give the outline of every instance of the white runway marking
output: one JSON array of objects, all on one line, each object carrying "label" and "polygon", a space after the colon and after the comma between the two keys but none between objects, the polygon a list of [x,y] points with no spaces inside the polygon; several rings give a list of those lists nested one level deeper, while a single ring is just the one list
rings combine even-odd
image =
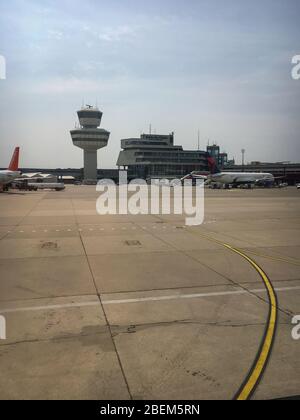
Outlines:
[{"label": "white runway marking", "polygon": [[[242,289],[235,291],[231,291],[204,293],[176,295],[160,296],[156,296],[141,298],[130,299],[110,300],[102,300],[102,305],[125,304],[155,301],[175,300],[184,299],[190,299],[210,297],[215,297],[235,295],[240,295],[252,293],[266,293],[266,289],[253,289],[248,291]],[[100,305],[100,301],[88,301],[86,302],[82,302],[57,305],[50,305],[30,307],[25,307],[4,309],[0,309],[0,314],[23,312],[37,311],[41,311],[59,309],[63,309],[81,307],[88,307]],[[280,292],[300,290],[300,286],[276,288],[275,289],[276,292]]]},{"label": "white runway marking", "polygon": [[32,307],[28,307],[9,309],[0,310],[1,315],[2,314],[11,313],[23,312],[38,311],[50,310],[59,309],[64,309],[76,307],[96,306],[100,304],[100,302],[98,301],[91,301],[87,302],[73,303],[68,304],[58,305],[49,305]]},{"label": "white runway marking", "polygon": [[[152,301],[176,300],[181,299],[189,299],[209,297],[215,297],[231,295],[240,295],[252,293],[264,293],[267,291],[264,289],[255,289],[247,291],[242,289],[236,291],[203,293],[195,294],[178,295],[158,296],[149,297],[132,299],[127,299],[103,301],[101,302],[105,305],[118,304],[134,303]],[[278,292],[288,291],[295,290],[300,290],[300,286],[296,286],[298,287],[282,288],[274,289]]]}]

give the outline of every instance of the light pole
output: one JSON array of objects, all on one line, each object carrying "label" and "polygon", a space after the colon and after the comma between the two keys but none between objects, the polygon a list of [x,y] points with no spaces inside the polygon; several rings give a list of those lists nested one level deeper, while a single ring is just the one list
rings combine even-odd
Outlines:
[{"label": "light pole", "polygon": [[246,150],[244,149],[241,150],[242,154],[242,169],[244,173],[245,159],[245,154]]}]

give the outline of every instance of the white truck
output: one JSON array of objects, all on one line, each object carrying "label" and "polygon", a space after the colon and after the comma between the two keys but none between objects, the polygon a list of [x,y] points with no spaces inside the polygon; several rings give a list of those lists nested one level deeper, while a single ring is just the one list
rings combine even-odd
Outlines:
[{"label": "white truck", "polygon": [[65,187],[64,183],[53,183],[36,182],[32,183],[28,183],[28,187],[30,187],[36,189],[48,189],[57,191],[61,191],[65,189]]}]

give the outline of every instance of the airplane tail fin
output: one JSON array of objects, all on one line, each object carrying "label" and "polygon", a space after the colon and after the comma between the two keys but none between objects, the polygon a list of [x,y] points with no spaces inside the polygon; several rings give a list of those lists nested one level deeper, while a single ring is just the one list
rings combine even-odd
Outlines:
[{"label": "airplane tail fin", "polygon": [[8,169],[8,170],[13,171],[18,171],[19,167],[19,158],[20,148],[18,147],[16,147],[9,166]]},{"label": "airplane tail fin", "polygon": [[207,154],[207,158],[210,171],[211,175],[221,173],[221,171],[217,165],[217,164],[214,158],[208,153]]}]

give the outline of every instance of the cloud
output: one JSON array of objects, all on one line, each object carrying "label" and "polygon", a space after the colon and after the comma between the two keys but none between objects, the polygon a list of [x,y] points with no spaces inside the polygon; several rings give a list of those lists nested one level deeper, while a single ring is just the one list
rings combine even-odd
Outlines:
[{"label": "cloud", "polygon": [[[9,78],[1,85],[0,118],[2,143],[7,144],[24,139],[24,123],[28,124],[27,136],[32,138],[32,154],[36,154],[34,142],[43,135],[45,144],[49,141],[54,149],[60,146],[64,133],[68,133],[69,125],[68,119],[83,97],[93,101],[96,97],[102,102],[109,129],[121,136],[138,134],[140,128],[151,120],[160,131],[176,130],[178,142],[193,148],[195,133],[200,125],[203,136],[219,139],[221,144],[230,151],[240,150],[241,141],[255,161],[259,150],[262,159],[280,159],[279,145],[285,140],[285,149],[293,151],[294,144],[299,144],[299,91],[297,83],[291,79],[291,57],[299,52],[298,0],[275,1],[269,0],[254,0],[250,7],[237,0],[229,0],[225,3],[219,0],[190,0],[188,8],[183,0],[147,1],[133,0],[88,0],[84,5],[78,0],[45,0],[42,7],[37,0],[11,0],[1,5],[0,27],[1,49],[0,54],[5,55],[9,66]],[[62,121],[54,136],[51,130],[58,113]],[[103,163],[109,167],[112,163],[108,156]],[[18,123],[14,124],[17,105]],[[57,162],[53,154],[53,166]]]},{"label": "cloud", "polygon": [[131,38],[136,36],[138,31],[141,29],[141,26],[136,25],[122,24],[124,25],[109,26],[100,31],[96,30],[90,26],[85,24],[82,28],[82,30],[97,39],[107,42],[119,42],[123,40]]},{"label": "cloud", "polygon": [[75,93],[79,93],[92,92],[99,89],[101,86],[100,82],[88,79],[81,79],[74,77],[69,78],[56,78],[43,81],[35,83],[30,89],[33,94],[50,94]]},{"label": "cloud", "polygon": [[99,39],[104,41],[113,42],[117,41],[117,42],[122,40],[125,38],[131,37],[136,35],[137,30],[136,26],[135,28],[127,25],[123,25],[115,28],[108,28],[103,31],[103,32],[99,34]]},{"label": "cloud", "polygon": [[63,32],[56,30],[48,30],[48,39],[55,40],[62,40],[63,38]]},{"label": "cloud", "polygon": [[131,90],[138,86],[137,81],[130,80],[125,77],[118,77],[112,80],[107,80],[70,76],[72,77],[58,77],[34,82],[29,84],[25,83],[18,85],[17,89],[19,92],[36,95],[51,95],[64,94],[69,95],[76,94],[91,94],[107,92],[108,94],[126,92],[131,89]]}]

